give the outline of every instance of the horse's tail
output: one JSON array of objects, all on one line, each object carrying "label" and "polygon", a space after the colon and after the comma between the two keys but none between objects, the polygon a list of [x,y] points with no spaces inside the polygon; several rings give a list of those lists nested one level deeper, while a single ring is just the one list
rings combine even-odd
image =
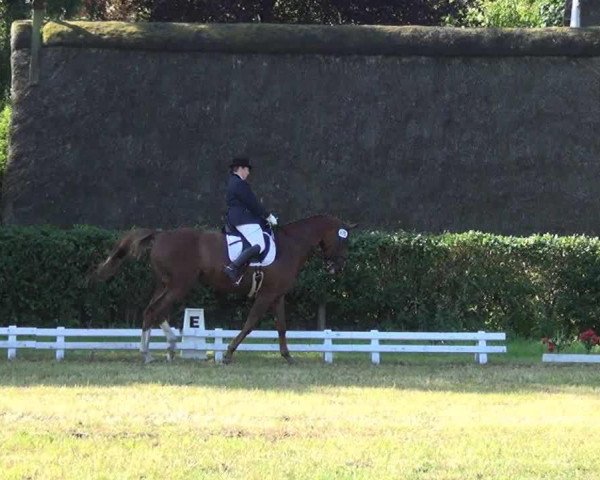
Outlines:
[{"label": "horse's tail", "polygon": [[105,261],[97,267],[92,275],[92,279],[104,281],[112,277],[117,272],[124,260],[130,257],[139,258],[149,246],[158,231],[151,229],[137,229],[131,231],[123,236],[116,244],[112,251]]}]

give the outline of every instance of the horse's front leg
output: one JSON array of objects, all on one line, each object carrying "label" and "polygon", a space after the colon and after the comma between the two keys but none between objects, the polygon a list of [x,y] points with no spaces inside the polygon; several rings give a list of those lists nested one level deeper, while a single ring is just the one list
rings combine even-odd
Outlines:
[{"label": "horse's front leg", "polygon": [[283,358],[290,364],[295,363],[289,352],[286,336],[286,330],[287,330],[285,314],[285,298],[283,295],[274,303],[275,319],[275,323],[278,334],[280,352]]},{"label": "horse's front leg", "polygon": [[228,364],[231,362],[233,354],[240,344],[255,327],[260,319],[261,319],[272,304],[274,300],[273,296],[263,297],[259,296],[255,301],[252,306],[246,321],[240,333],[231,341],[223,358],[223,363]]}]

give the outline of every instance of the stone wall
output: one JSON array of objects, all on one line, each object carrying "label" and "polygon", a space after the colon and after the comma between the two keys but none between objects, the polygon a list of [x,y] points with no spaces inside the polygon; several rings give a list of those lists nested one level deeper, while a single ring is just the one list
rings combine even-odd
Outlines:
[{"label": "stone wall", "polygon": [[28,84],[30,25],[21,22],[13,27],[13,132],[2,201],[3,222],[10,224],[92,224],[113,228],[143,226],[220,225],[223,212],[228,160],[235,155],[249,155],[255,164],[251,177],[255,193],[285,222],[316,213],[330,213],[370,228],[451,231],[479,230],[508,234],[528,234],[538,232],[600,234],[600,29],[482,30],[406,27],[250,25],[82,24],[48,24],[45,28],[38,86]]}]

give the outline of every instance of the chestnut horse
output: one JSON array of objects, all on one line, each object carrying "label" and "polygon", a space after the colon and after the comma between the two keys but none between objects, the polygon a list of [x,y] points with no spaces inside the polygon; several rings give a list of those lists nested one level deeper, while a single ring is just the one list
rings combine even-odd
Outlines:
[{"label": "chestnut horse", "polygon": [[[198,280],[222,292],[236,292],[247,295],[252,287],[252,274],[254,267],[248,267],[238,287],[234,285],[222,270],[228,261],[225,235],[221,232],[187,228],[165,231],[146,229],[137,229],[128,233],[120,239],[107,259],[96,268],[95,277],[103,281],[114,275],[123,261],[128,257],[137,257],[151,245],[150,261],[156,280],[156,289],[144,312],[140,351],[145,363],[151,361],[149,350],[150,330],[160,325],[166,336],[169,344],[167,357],[170,361],[174,355],[176,338],[167,320],[174,302],[181,302]],[[318,215],[278,227],[275,236],[277,251],[276,257],[271,265],[263,267],[263,281],[241,331],[229,344],[223,362],[229,363],[237,347],[254,328],[269,309],[273,309],[279,338],[280,353],[288,362],[292,362],[286,339],[286,326],[284,296],[294,285],[297,276],[315,247],[320,247],[327,271],[332,274],[341,270],[346,262],[348,246],[348,232],[357,224],[347,224],[334,217],[326,215]]]}]

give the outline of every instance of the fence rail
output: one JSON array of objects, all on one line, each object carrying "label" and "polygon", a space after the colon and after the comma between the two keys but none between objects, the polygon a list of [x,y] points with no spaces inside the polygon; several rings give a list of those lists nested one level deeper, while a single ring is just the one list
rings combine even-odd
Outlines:
[{"label": "fence rail", "polygon": [[556,363],[600,363],[600,354],[543,354],[542,359],[543,362]]},{"label": "fence rail", "polygon": [[[381,353],[466,353],[475,355],[475,361],[481,364],[487,363],[487,354],[506,353],[506,345],[489,345],[488,342],[503,342],[507,339],[505,333],[475,332],[380,332],[376,330],[357,332],[324,330],[320,331],[287,331],[287,338],[292,341],[289,345],[290,352],[320,352],[327,363],[333,362],[334,354],[351,352],[370,353],[372,363],[379,364]],[[63,360],[66,350],[138,350],[140,341],[132,341],[130,337],[140,338],[141,329],[95,329],[43,328],[10,326],[0,328],[0,349],[6,349],[8,359],[15,359],[19,349],[33,349],[56,350],[56,360]],[[239,330],[205,329],[185,327],[181,331],[173,329],[174,334],[181,339],[175,346],[183,355],[195,352],[205,356],[206,351],[214,352],[215,361],[221,362],[229,340],[238,334]],[[279,348],[277,331],[252,331],[238,349],[243,351],[276,352]],[[168,348],[161,329],[153,329],[151,335],[162,340],[150,342],[150,349],[155,350]],[[293,343],[297,340],[307,340],[313,343]],[[88,341],[76,341],[84,338]]]}]

